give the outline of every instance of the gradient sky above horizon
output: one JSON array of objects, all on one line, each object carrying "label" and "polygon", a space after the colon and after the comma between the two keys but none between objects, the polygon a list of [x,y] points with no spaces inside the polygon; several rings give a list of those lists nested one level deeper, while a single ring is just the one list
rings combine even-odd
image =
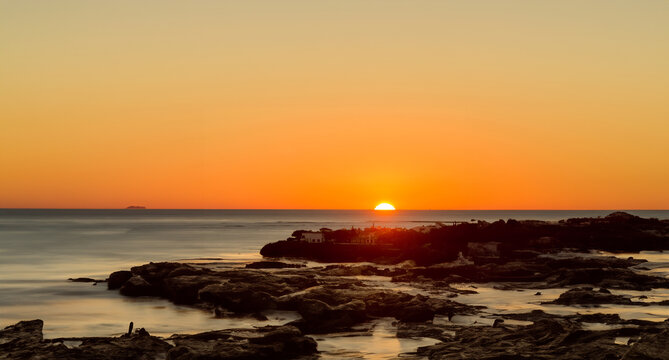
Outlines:
[{"label": "gradient sky above horizon", "polygon": [[154,208],[372,208],[382,201],[405,209],[669,209],[669,1],[225,1],[0,1],[0,10],[0,207],[115,208],[136,204]]}]

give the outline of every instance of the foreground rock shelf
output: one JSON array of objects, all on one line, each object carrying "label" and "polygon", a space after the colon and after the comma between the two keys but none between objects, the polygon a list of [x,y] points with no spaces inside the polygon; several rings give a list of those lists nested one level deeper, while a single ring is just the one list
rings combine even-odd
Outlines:
[{"label": "foreground rock shelf", "polygon": [[218,271],[177,263],[151,263],[111,274],[108,283],[110,289],[120,288],[121,294],[128,296],[160,296],[179,304],[188,304],[212,311],[219,316],[253,314],[262,318],[261,312],[275,309],[297,311],[302,319],[290,323],[306,333],[327,333],[350,330],[352,326],[365,322],[373,318],[393,317],[400,321],[430,321],[437,315],[474,314],[478,312],[477,308],[445,299],[410,294],[398,291],[376,289],[366,286],[360,280],[339,276],[343,273],[358,273],[358,269],[338,266],[321,269],[294,269],[270,272],[252,269],[239,269]]},{"label": "foreground rock shelf", "polygon": [[232,329],[202,333],[193,335],[174,335],[167,339],[152,336],[143,329],[124,336],[114,337],[44,339],[42,334],[43,322],[39,320],[19,322],[0,331],[0,359],[63,359],[108,360],[127,359],[152,360],[156,359],[179,360],[206,359],[280,359],[306,358],[316,353],[317,345],[314,339],[305,336],[294,326],[271,326],[255,329]]}]

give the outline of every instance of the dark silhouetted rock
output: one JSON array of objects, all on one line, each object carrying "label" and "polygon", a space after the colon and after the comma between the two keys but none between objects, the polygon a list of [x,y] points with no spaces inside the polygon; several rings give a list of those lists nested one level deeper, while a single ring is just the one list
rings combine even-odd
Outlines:
[{"label": "dark silhouetted rock", "polygon": [[124,283],[120,289],[120,293],[127,296],[155,296],[159,294],[158,289],[145,280],[142,276],[138,275],[134,275]]},{"label": "dark silhouetted rock", "polygon": [[128,280],[132,277],[132,271],[116,271],[111,274],[107,280],[107,285],[110,290],[114,289],[118,289]]},{"label": "dark silhouetted rock", "polygon": [[611,294],[607,289],[601,289],[596,291],[589,287],[583,287],[581,288],[577,288],[571,289],[561,294],[558,299],[551,302],[545,302],[548,304],[571,305],[589,305],[612,304],[630,305],[634,303],[627,297]]},{"label": "dark silhouetted rock", "polygon": [[354,300],[350,302],[333,307],[319,300],[307,299],[300,302],[297,309],[303,319],[293,322],[304,331],[308,333],[323,333],[348,330],[353,326],[367,320],[365,304],[362,300]]},{"label": "dark silhouetted rock", "polygon": [[292,326],[283,326],[277,327],[270,326],[253,330],[243,329],[222,330],[192,335],[177,335],[170,338],[177,345],[167,353],[167,360],[188,360],[197,359],[220,360],[272,359],[292,359],[301,356],[315,354],[317,350],[317,342],[311,338],[303,336],[299,330]]},{"label": "dark silhouetted rock", "polygon": [[301,268],[307,266],[303,264],[293,264],[275,261],[260,261],[258,262],[254,262],[246,265],[245,268],[256,269],[272,269],[293,268]]},{"label": "dark silhouetted rock", "polygon": [[669,360],[669,329],[668,329],[656,334],[651,334],[641,337],[640,340],[633,344],[629,350],[624,355],[622,359],[625,360],[644,360],[648,359],[659,360]]},{"label": "dark silhouetted rock", "polygon": [[68,281],[75,282],[81,282],[86,283],[93,282],[91,283],[105,282],[105,280],[98,280],[90,278],[82,277],[78,278],[69,278]]}]

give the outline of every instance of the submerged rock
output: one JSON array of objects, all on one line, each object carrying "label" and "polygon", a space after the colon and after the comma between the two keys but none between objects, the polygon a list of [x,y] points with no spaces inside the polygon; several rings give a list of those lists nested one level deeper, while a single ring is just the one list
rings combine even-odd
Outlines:
[{"label": "submerged rock", "polygon": [[159,294],[159,290],[147,281],[140,275],[134,275],[123,284],[120,289],[120,293],[127,296],[155,296]]},{"label": "submerged rock", "polygon": [[126,281],[130,279],[133,275],[131,271],[116,271],[111,274],[107,280],[108,289],[112,290],[115,289],[119,289]]}]

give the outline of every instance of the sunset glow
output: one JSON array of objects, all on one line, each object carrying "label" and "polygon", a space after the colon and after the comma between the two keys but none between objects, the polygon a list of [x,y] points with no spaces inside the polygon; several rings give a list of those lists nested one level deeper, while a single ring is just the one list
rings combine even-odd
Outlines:
[{"label": "sunset glow", "polygon": [[669,207],[669,120],[667,96],[669,49],[666,2],[456,1],[221,1],[149,1],[141,6],[131,1],[62,1],[5,1],[0,4],[0,199],[0,207],[57,208],[122,208],[139,203],[149,208],[366,209],[380,198],[391,197],[405,209],[656,209]]},{"label": "sunset glow", "polygon": [[374,210],[390,211],[395,210],[395,207],[392,205],[388,203],[382,203],[378,205],[377,205]]}]

